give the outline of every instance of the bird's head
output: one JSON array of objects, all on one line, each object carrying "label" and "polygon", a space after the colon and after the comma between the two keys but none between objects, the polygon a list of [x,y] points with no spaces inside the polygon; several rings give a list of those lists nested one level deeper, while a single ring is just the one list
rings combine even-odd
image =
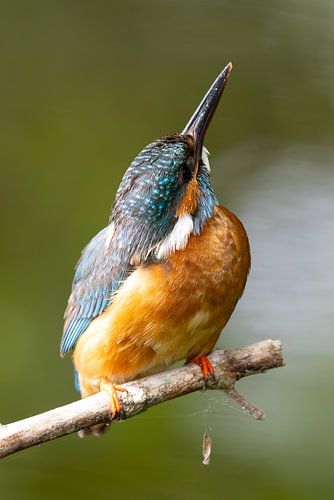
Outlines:
[{"label": "bird's head", "polygon": [[146,146],[133,161],[126,172],[118,189],[110,220],[116,224],[122,220],[129,226],[135,223],[139,231],[152,233],[150,239],[152,245],[164,239],[170,242],[166,245],[159,245],[156,255],[162,257],[169,252],[185,245],[191,233],[199,234],[206,220],[210,217],[217,202],[210,183],[210,168],[208,158],[208,152],[204,146],[205,135],[223,92],[233,65],[229,63],[216,78],[196,110],[181,133],[164,137]]}]

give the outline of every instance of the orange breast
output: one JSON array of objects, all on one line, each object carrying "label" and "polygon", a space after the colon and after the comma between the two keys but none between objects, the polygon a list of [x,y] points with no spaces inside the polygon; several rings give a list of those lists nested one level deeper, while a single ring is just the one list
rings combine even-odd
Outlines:
[{"label": "orange breast", "polygon": [[177,251],[163,264],[157,264],[141,267],[132,273],[119,290],[113,302],[105,312],[93,321],[77,342],[73,357],[83,391],[87,395],[97,390],[101,379],[106,376],[113,382],[122,382],[146,373],[159,370],[178,360],[209,353],[214,346],[222,329],[228,320],[244,288],[250,264],[249,246],[246,233],[240,221],[226,209],[217,206],[213,217],[207,222],[200,236],[191,236],[185,249]]}]

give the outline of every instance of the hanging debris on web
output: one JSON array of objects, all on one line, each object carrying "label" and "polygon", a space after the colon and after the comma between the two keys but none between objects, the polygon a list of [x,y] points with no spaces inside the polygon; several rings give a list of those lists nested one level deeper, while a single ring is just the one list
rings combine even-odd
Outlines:
[{"label": "hanging debris on web", "polygon": [[205,431],[203,437],[202,449],[203,459],[202,463],[205,465],[209,465],[210,464],[210,460],[212,447],[212,441],[207,431]]}]

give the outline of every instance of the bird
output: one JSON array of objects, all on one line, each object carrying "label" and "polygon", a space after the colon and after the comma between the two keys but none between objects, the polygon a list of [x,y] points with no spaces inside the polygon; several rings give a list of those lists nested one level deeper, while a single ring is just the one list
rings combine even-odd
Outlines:
[{"label": "bird", "polygon": [[[76,266],[72,289],[64,317],[64,327],[60,348],[61,356],[72,352],[76,385],[83,398],[105,389],[110,397],[110,410],[114,417],[120,417],[122,384],[165,369],[178,361],[194,362],[199,365],[204,383],[215,374],[207,356],[212,350],[244,290],[250,267],[250,251],[247,233],[237,216],[219,204],[211,183],[209,154],[204,145],[204,139],[233,67],[229,62],[216,78],[181,133],[164,136],[146,146],[134,159],[124,174],[116,194],[108,224],[85,247]],[[82,436],[91,433],[98,435],[103,432],[106,424],[98,424],[81,432]]]}]

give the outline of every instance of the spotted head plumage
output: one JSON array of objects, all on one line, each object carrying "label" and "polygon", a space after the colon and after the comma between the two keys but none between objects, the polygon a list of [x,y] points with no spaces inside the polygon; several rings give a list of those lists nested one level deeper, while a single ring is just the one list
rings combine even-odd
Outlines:
[{"label": "spotted head plumage", "polygon": [[191,234],[199,234],[206,220],[211,216],[217,201],[211,186],[208,155],[203,143],[206,130],[223,91],[232,66],[228,65],[213,84],[181,134],[176,134],[164,137],[146,146],[135,158],[126,172],[117,191],[108,226],[95,236],[84,250],[76,268],[72,291],[65,314],[64,332],[61,343],[61,353],[64,354],[73,348],[77,340],[93,319],[102,313],[112,301],[114,295],[129,275],[136,267],[167,259],[171,253],[185,247]]},{"label": "spotted head plumage", "polygon": [[117,192],[110,219],[110,223],[117,227],[127,228],[126,233],[127,242],[130,234],[136,241],[132,241],[131,248],[133,254],[131,258],[141,262],[143,258],[147,258],[170,234],[180,219],[185,220],[186,216],[193,221],[192,230],[199,232],[206,218],[210,216],[214,205],[217,201],[211,187],[208,166],[201,157],[197,166],[196,161],[193,140],[190,136],[176,134],[160,139],[145,147],[133,161],[124,176]]}]

